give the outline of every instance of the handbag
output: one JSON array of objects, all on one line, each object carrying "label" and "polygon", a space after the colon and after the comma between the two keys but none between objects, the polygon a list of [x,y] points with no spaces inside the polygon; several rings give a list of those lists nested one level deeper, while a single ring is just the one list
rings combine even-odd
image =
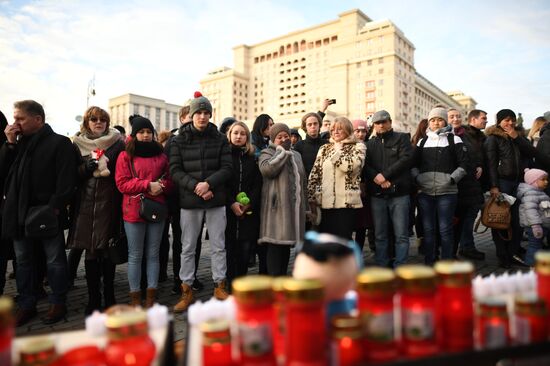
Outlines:
[{"label": "handbag", "polygon": [[[142,193],[138,195],[140,198],[140,203],[139,214],[141,218],[149,222],[156,223],[162,222],[167,218],[168,214],[168,209],[167,205],[148,198]],[[133,159],[131,161],[131,169],[133,177],[137,177],[137,174],[135,170]]]},{"label": "handbag", "polygon": [[107,248],[107,256],[113,264],[117,265],[122,264],[128,262],[128,242],[127,237],[122,227],[119,234],[116,238],[109,240]]},{"label": "handbag", "polygon": [[25,223],[24,227],[25,237],[33,239],[42,239],[54,237],[59,232],[59,226],[58,217],[53,208],[48,205],[41,205],[39,206],[33,206],[29,208],[25,219]]},{"label": "handbag", "polygon": [[507,237],[503,237],[501,233],[499,233],[503,240],[509,241],[512,237],[511,222],[511,205],[505,200],[501,200],[491,195],[484,204],[480,218],[476,224],[475,229],[476,233],[480,221],[487,228],[498,230],[507,230]]}]

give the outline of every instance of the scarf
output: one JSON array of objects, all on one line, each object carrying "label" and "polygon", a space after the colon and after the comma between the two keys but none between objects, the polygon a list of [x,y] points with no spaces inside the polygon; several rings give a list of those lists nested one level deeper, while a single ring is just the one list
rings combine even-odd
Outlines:
[{"label": "scarf", "polygon": [[164,152],[163,151],[162,145],[155,141],[147,142],[141,142],[136,139],[135,142],[135,148],[134,155],[141,157],[151,157],[159,155]]},{"label": "scarf", "polygon": [[104,135],[98,137],[91,135],[79,133],[76,134],[73,139],[73,143],[78,147],[80,151],[82,156],[87,156],[91,154],[91,152],[97,149],[102,150],[106,150],[114,144],[120,139],[120,135],[119,131],[113,128],[109,128]]}]

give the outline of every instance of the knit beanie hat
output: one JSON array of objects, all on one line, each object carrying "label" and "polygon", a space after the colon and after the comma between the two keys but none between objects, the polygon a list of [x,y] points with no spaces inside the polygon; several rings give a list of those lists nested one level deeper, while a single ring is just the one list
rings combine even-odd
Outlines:
[{"label": "knit beanie hat", "polygon": [[448,123],[448,120],[447,111],[445,108],[441,107],[434,107],[429,113],[428,117],[428,121],[429,121],[433,118],[437,118],[435,117],[441,118],[446,122],[444,123]]},{"label": "knit beanie hat", "polygon": [[525,172],[524,177],[524,182],[528,184],[536,187],[536,181],[549,175],[545,171],[538,169],[529,169]]},{"label": "knit beanie hat", "polygon": [[132,128],[131,135],[131,136],[135,137],[138,132],[142,129],[146,128],[150,129],[154,134],[155,130],[150,120],[144,117],[137,115],[135,115],[130,117],[130,123]]},{"label": "knit beanie hat", "polygon": [[543,116],[546,120],[548,122],[550,122],[550,111],[548,111],[544,113]]},{"label": "knit beanie hat", "polygon": [[290,137],[290,130],[288,126],[286,124],[282,123],[276,123],[271,127],[270,134],[270,141],[273,142],[278,134],[283,131],[288,133]]},{"label": "knit beanie hat", "polygon": [[496,123],[497,125],[503,120],[508,117],[511,117],[515,122],[516,120],[516,115],[512,110],[508,109],[503,109],[499,111],[496,116]]},{"label": "knit beanie hat", "polygon": [[209,112],[211,116],[212,114],[212,106],[209,100],[200,93],[201,92],[196,91],[194,94],[194,98],[190,102],[190,109],[189,113],[191,117],[192,118],[195,113],[201,110],[205,110]]},{"label": "knit beanie hat", "polygon": [[352,121],[353,129],[354,130],[368,130],[367,126],[367,122],[363,120],[359,119]]}]

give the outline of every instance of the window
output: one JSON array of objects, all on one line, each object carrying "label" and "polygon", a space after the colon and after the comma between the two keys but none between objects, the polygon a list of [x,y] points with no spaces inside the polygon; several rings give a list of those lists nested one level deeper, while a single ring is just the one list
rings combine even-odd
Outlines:
[{"label": "window", "polygon": [[133,109],[133,114],[139,114],[139,104],[134,104]]},{"label": "window", "polygon": [[149,120],[150,116],[150,108],[149,106],[145,106],[144,109],[144,117],[148,118]]}]

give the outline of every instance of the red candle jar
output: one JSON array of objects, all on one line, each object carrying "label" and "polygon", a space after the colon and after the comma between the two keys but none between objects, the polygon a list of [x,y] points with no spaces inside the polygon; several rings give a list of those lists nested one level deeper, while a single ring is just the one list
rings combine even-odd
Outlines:
[{"label": "red candle jar", "polygon": [[274,336],[274,350],[278,364],[284,364],[285,354],[284,348],[285,338],[285,296],[283,283],[291,277],[284,276],[273,278],[272,287],[275,300],[273,305],[274,309],[273,338]]},{"label": "red candle jar", "polygon": [[326,316],[324,302],[324,296],[323,285],[318,280],[306,280],[288,279],[283,285],[285,291],[286,307],[286,339],[285,343],[286,359],[286,366],[293,366],[303,365],[314,366],[325,366],[328,360],[326,350],[328,345],[326,335]]},{"label": "red candle jar", "polygon": [[106,322],[108,342],[104,352],[107,366],[121,366],[125,365],[140,366],[147,366],[151,364],[154,359],[156,352],[155,346],[148,333],[147,315],[145,311],[136,309],[131,311],[125,311],[113,314],[108,316]]},{"label": "red candle jar", "polygon": [[11,355],[11,351],[14,334],[13,302],[11,298],[3,296],[5,297],[0,297],[0,365],[12,366]]},{"label": "red candle jar", "polygon": [[491,349],[495,348],[506,347],[509,343],[510,336],[509,321],[506,302],[501,299],[491,298],[483,299],[478,302],[476,319],[475,324],[475,341],[476,349]]},{"label": "red candle jar", "polygon": [[473,348],[474,318],[472,287],[472,280],[474,272],[474,267],[471,262],[444,260],[436,263],[434,267],[438,277],[437,296],[438,322],[439,331],[437,333],[440,346],[443,350],[450,352],[462,352]]},{"label": "red candle jar", "polygon": [[401,329],[401,347],[403,355],[410,358],[422,357],[436,354],[439,350],[436,335],[436,276],[435,272],[432,268],[421,265],[402,265],[396,269],[396,274],[398,279]]},{"label": "red candle jar", "polygon": [[200,324],[200,328],[202,335],[202,346],[203,366],[229,366],[233,365],[231,350],[231,340],[229,323],[225,320],[212,320]]},{"label": "red candle jar", "polygon": [[55,365],[58,359],[54,342],[51,338],[37,338],[39,339],[34,339],[27,342],[20,348],[20,366],[42,366]]},{"label": "red candle jar", "polygon": [[396,278],[394,272],[390,269],[378,267],[372,267],[362,271],[357,278],[358,306],[363,328],[366,359],[373,362],[385,362],[393,360],[397,358],[399,353],[397,347],[394,328],[394,296],[396,288]]},{"label": "red candle jar", "polygon": [[515,327],[515,333],[514,340],[516,344],[527,344],[546,341],[548,338],[548,330],[546,305],[544,300],[536,296],[531,296],[525,295],[523,296],[518,296],[515,300],[515,317],[514,321]]},{"label": "red candle jar", "polygon": [[537,251],[535,254],[535,269],[537,277],[537,291],[538,297],[544,299],[547,306],[550,306],[550,251]]},{"label": "red candle jar", "polygon": [[258,275],[254,275],[239,278],[233,281],[233,294],[237,307],[236,317],[237,323],[239,351],[238,360],[241,365],[275,365],[276,363],[273,347],[273,333],[274,319],[273,298],[272,281],[271,277]]},{"label": "red candle jar", "polygon": [[60,359],[59,366],[106,366],[104,352],[94,345],[84,346],[72,349],[64,353]]},{"label": "red candle jar", "polygon": [[359,366],[364,364],[365,359],[363,349],[363,337],[361,320],[357,317],[349,315],[338,315],[331,319],[331,327],[332,335],[331,352],[332,365],[347,366]]}]

